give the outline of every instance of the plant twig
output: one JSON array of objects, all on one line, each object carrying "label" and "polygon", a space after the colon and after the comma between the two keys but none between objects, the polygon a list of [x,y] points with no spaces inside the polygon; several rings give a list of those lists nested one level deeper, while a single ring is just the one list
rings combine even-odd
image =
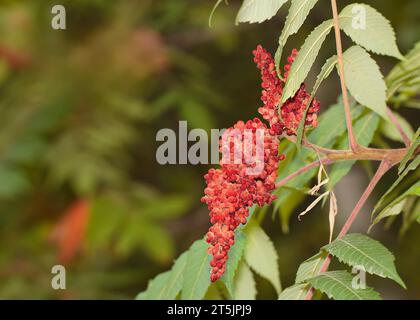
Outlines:
[{"label": "plant twig", "polygon": [[[377,184],[383,176],[393,165],[387,161],[382,161],[379,166],[375,174],[351,213],[349,217],[348,217],[337,238],[343,237],[348,231],[352,225],[366,201],[370,195]],[[331,261],[331,255],[328,255],[325,259],[318,273],[320,274],[326,271]],[[311,300],[315,291],[312,287],[307,294],[304,300]]]},{"label": "plant twig", "polygon": [[333,14],[333,18],[335,34],[336,45],[337,57],[337,61],[339,69],[339,75],[344,105],[346,122],[348,134],[349,144],[351,150],[356,151],[360,149],[353,132],[352,121],[350,111],[350,107],[348,95],[345,82],[344,71],[343,57],[341,39],[339,21],[336,0],[331,0],[331,5]]},{"label": "plant twig", "polygon": [[327,165],[333,162],[333,161],[328,158],[322,158],[324,159],[317,160],[305,166],[294,172],[280,181],[276,184],[276,188],[282,187],[283,186],[291,180],[303,173],[312,169],[316,167],[322,163],[322,164]]},{"label": "plant twig", "polygon": [[389,107],[386,107],[386,111],[389,116],[390,119],[398,131],[404,143],[407,147],[410,146],[411,142],[410,138],[408,136],[400,124],[394,113],[393,113]]}]

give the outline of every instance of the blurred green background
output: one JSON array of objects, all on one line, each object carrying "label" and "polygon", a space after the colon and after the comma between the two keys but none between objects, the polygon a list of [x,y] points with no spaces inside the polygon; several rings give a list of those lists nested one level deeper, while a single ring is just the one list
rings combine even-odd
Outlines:
[{"label": "blurred green background", "polygon": [[[257,115],[260,93],[259,73],[253,64],[251,52],[259,43],[274,52],[287,10],[284,6],[273,20],[259,25],[233,25],[240,1],[229,1],[229,5],[222,4],[215,13],[212,29],[208,27],[208,17],[215,1],[141,0],[61,0],[67,11],[67,30],[51,29],[51,9],[58,1],[1,1],[0,7],[0,298],[73,299],[132,298],[146,287],[148,280],[171,266],[173,260],[195,240],[202,237],[209,225],[207,209],[200,202],[207,165],[159,165],[156,161],[156,132],[162,128],[178,128],[178,120],[187,120],[189,128],[226,128],[239,119],[247,120]],[[279,218],[268,215],[262,223],[274,241],[280,258],[280,272],[284,288],[292,283],[298,265],[318,250],[328,239],[328,212],[318,208],[300,222],[292,215],[289,234],[282,233]],[[393,251],[397,258],[397,267],[408,288],[407,292],[388,281],[368,278],[368,284],[377,288],[385,298],[420,298],[419,253],[420,227],[417,223],[400,238],[397,223],[387,232],[380,225],[373,234]],[[367,1],[382,12],[393,24],[401,51],[405,53],[419,40],[420,2],[416,0],[378,1]],[[338,225],[348,215],[368,181],[367,166],[357,166],[337,187],[339,210]],[[320,1],[299,34],[291,38],[287,49],[299,48],[305,36],[317,24],[331,15],[329,1]],[[335,102],[339,91],[337,76],[332,76],[322,87],[318,96],[323,110]],[[65,264],[67,272],[67,290],[51,289],[51,267],[56,264]],[[368,216],[376,198],[381,195],[381,185],[365,209],[364,217],[353,230],[365,232],[369,223]],[[258,278],[259,298],[275,298],[274,291],[265,280]],[[397,60],[376,56],[385,75]],[[333,38],[329,38],[321,54],[325,58],[334,52]],[[414,128],[419,126],[418,118],[403,110]],[[378,144],[394,144],[377,137]],[[324,60],[319,60],[313,70],[319,70]],[[388,183],[395,179],[394,173],[386,177]],[[340,1],[338,5],[342,8],[350,1]],[[307,81],[311,83],[316,75],[315,71]]]}]

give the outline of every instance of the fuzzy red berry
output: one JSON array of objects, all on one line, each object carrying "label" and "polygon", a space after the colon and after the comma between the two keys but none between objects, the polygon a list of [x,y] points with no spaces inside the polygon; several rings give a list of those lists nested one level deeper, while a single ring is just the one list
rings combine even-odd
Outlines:
[{"label": "fuzzy red berry", "polygon": [[[271,203],[276,197],[270,193],[275,187],[275,180],[277,176],[278,162],[284,157],[278,155],[278,138],[270,134],[268,127],[257,118],[245,122],[239,121],[232,127],[225,131],[220,142],[220,149],[224,156],[221,161],[221,169],[210,169],[205,176],[207,186],[204,190],[205,194],[201,201],[208,205],[211,225],[205,239],[210,245],[208,253],[214,255],[210,263],[212,268],[211,281],[217,281],[224,273],[230,247],[234,244],[235,230],[240,224],[246,224],[249,213],[249,207],[255,204],[262,205]],[[236,143],[240,142],[240,148],[232,142],[232,137],[237,138]],[[249,156],[253,156],[254,161],[249,161]]]},{"label": "fuzzy red berry", "polygon": [[[278,110],[281,99],[284,83],[278,77],[275,67],[275,63],[270,53],[269,53],[259,45],[253,52],[254,56],[254,61],[261,72],[262,84],[263,91],[261,99],[265,105],[257,110],[270,124],[271,133],[279,135],[283,133],[290,135],[296,135],[297,129],[302,118],[310,96],[308,92],[306,92],[304,84],[301,85],[295,96],[290,98]],[[317,124],[317,117],[316,113],[319,111],[320,105],[318,101],[314,98],[311,103],[306,116],[305,125],[311,125],[315,127]],[[291,67],[298,53],[297,49],[293,49],[290,55],[287,59],[288,63],[284,67],[284,80],[288,78]]]}]

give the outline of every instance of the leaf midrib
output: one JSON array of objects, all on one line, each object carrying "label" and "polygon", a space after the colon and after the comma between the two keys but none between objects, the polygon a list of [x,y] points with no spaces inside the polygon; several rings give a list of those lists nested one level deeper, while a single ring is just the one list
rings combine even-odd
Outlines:
[{"label": "leaf midrib", "polygon": [[363,300],[363,297],[357,294],[357,292],[353,289],[349,287],[344,283],[338,279],[334,277],[329,274],[326,273],[321,276],[324,276],[333,280],[334,282],[334,280],[340,284],[346,289],[355,295],[359,300]]},{"label": "leaf midrib", "polygon": [[312,49],[324,35],[324,34],[332,28],[331,20],[327,20],[327,22],[330,22],[330,25],[317,37],[313,43],[309,48],[309,50],[307,50],[307,52],[302,61],[302,63],[301,63],[297,66],[296,70],[293,70],[297,75],[299,70],[302,66]]},{"label": "leaf midrib", "polygon": [[350,243],[342,239],[338,239],[338,242],[343,242],[351,247],[355,249],[361,253],[365,256],[370,260],[372,261],[381,267],[389,273],[389,275],[394,275],[394,273],[380,263],[375,260],[368,255],[363,251],[358,248]]}]

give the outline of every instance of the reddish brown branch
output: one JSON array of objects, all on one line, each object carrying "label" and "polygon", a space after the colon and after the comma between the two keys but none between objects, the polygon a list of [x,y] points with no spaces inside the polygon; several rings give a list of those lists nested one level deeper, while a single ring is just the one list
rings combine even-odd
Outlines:
[{"label": "reddish brown branch", "polygon": [[331,0],[331,5],[333,14],[333,18],[335,35],[337,56],[337,61],[339,69],[339,75],[342,93],[345,112],[346,123],[348,132],[349,145],[351,150],[355,151],[359,149],[359,146],[354,135],[353,131],[349,100],[345,82],[344,71],[343,57],[341,39],[339,21],[336,0]]},{"label": "reddish brown branch", "polygon": [[[392,166],[392,164],[386,161],[382,161],[379,166],[375,174],[357,203],[350,215],[347,219],[339,234],[337,238],[343,237],[348,231],[352,225],[366,201],[370,195],[377,184],[383,176]],[[322,273],[327,270],[331,261],[331,255],[328,255],[324,261],[318,273]],[[305,298],[305,300],[311,300],[313,296],[314,292],[314,288],[311,288]]]}]

